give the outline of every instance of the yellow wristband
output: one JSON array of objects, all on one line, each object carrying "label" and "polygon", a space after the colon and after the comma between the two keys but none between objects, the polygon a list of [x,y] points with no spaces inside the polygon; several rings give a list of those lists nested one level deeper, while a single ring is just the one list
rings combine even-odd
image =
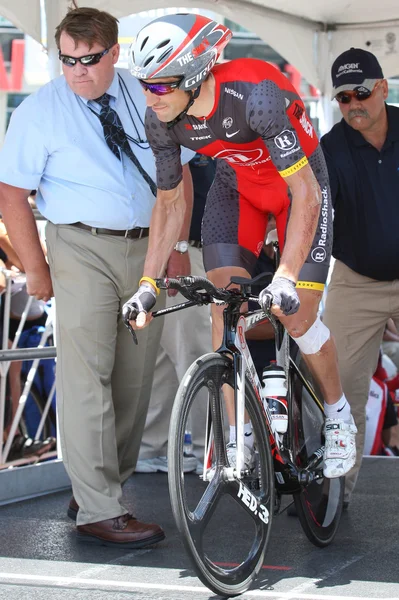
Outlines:
[{"label": "yellow wristband", "polygon": [[155,287],[156,294],[159,295],[160,291],[154,279],[151,278],[146,276],[144,276],[140,279],[139,284],[140,286],[143,281],[144,281],[148,282]]}]

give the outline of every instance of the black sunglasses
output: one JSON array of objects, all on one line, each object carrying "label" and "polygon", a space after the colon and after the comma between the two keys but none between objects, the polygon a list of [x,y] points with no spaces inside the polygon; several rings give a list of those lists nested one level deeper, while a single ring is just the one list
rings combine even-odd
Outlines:
[{"label": "black sunglasses", "polygon": [[67,55],[61,54],[61,51],[59,51],[59,60],[65,65],[71,67],[75,66],[78,61],[84,66],[91,66],[99,63],[102,57],[108,53],[111,48],[108,48],[101,52],[80,57],[72,57]]},{"label": "black sunglasses", "polygon": [[373,93],[378,86],[379,82],[377,82],[374,86],[373,90],[369,90],[365,88],[361,90],[340,92],[335,97],[338,103],[344,104],[348,104],[351,102],[352,98],[356,98],[356,100],[361,101],[367,100]]}]

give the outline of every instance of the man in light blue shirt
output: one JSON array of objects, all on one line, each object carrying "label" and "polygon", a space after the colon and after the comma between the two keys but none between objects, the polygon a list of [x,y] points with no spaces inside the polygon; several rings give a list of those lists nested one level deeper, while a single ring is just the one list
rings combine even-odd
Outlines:
[{"label": "man in light blue shirt", "polygon": [[[68,510],[69,516],[77,519],[78,540],[137,549],[161,541],[165,535],[159,525],[142,523],[132,517],[121,503],[122,485],[134,470],[150,397],[152,377],[162,324],[139,333],[139,346],[135,347],[120,317],[122,306],[135,290],[143,270],[152,210],[155,203],[154,189],[155,165],[153,156],[145,137],[143,122],[145,102],[137,81],[126,71],[114,68],[119,56],[117,20],[108,13],[88,8],[79,8],[69,12],[57,28],[56,35],[64,75],[56,79],[25,100],[13,114],[0,159],[0,207],[9,235],[26,271],[28,293],[45,301],[55,295],[57,314],[57,398],[63,459],[72,483],[74,496]],[[48,220],[46,232],[49,266],[42,252],[34,218],[27,199],[31,189],[37,189],[37,207]],[[173,250],[168,263],[168,275],[189,273],[188,255]],[[192,199],[191,179],[185,166],[188,207]],[[187,240],[191,206],[180,238]],[[189,152],[185,163],[194,155]]]}]

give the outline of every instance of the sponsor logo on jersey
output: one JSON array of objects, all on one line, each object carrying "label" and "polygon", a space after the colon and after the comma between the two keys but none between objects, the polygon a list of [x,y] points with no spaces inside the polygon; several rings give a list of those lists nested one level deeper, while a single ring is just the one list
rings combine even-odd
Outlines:
[{"label": "sponsor logo on jersey", "polygon": [[197,130],[201,130],[208,129],[207,123],[205,122],[201,124],[192,124],[192,129]]},{"label": "sponsor logo on jersey", "polygon": [[187,78],[185,82],[185,87],[187,88],[199,83],[204,79],[215,64],[217,59],[217,55],[215,51],[215,55],[205,68],[195,75],[195,76]]},{"label": "sponsor logo on jersey", "polygon": [[202,140],[211,139],[212,136],[210,135],[204,135],[206,136],[190,137],[190,139],[194,141],[195,140]]},{"label": "sponsor logo on jersey", "polygon": [[321,189],[322,197],[321,220],[320,227],[321,235],[318,241],[318,246],[325,247],[327,241],[328,219],[329,214],[328,207],[328,190],[326,186]]},{"label": "sponsor logo on jersey", "polygon": [[239,99],[242,100],[244,99],[244,95],[243,94],[236,91],[234,89],[225,87],[224,89],[225,93],[226,93],[230,94]]},{"label": "sponsor logo on jersey", "polygon": [[281,158],[284,158],[290,155],[299,151],[301,149],[298,146],[294,148],[293,149],[288,151],[281,154],[280,155]]},{"label": "sponsor logo on jersey", "polygon": [[240,130],[237,130],[237,131],[230,133],[226,132],[226,137],[229,138],[233,137],[234,136],[240,132]]},{"label": "sponsor logo on jersey", "polygon": [[194,127],[190,124],[185,124],[185,129],[190,130],[194,129],[192,128]]},{"label": "sponsor logo on jersey", "polygon": [[307,120],[306,115],[304,112],[299,120],[299,121],[302,127],[307,135],[312,138],[313,136],[313,128],[311,123]]},{"label": "sponsor logo on jersey", "polygon": [[303,114],[304,113],[304,109],[301,105],[296,102],[294,103],[293,116],[299,120]]},{"label": "sponsor logo on jersey", "polygon": [[326,252],[325,248],[317,247],[312,250],[311,255],[311,256],[314,261],[314,262],[321,263],[325,260],[326,256]]},{"label": "sponsor logo on jersey", "polygon": [[232,126],[233,122],[233,121],[232,117],[226,117],[222,122],[222,127],[226,129],[230,128]]},{"label": "sponsor logo on jersey", "polygon": [[291,130],[285,130],[274,138],[274,142],[276,146],[280,149],[284,151],[289,151],[295,148],[298,144],[296,136]]},{"label": "sponsor logo on jersey", "polygon": [[339,77],[342,75],[350,73],[358,72],[359,73],[363,73],[363,69],[359,68],[359,63],[347,63],[343,65],[341,65],[338,69],[338,71],[336,76]]},{"label": "sponsor logo on jersey", "polygon": [[219,158],[225,160],[233,165],[242,166],[252,166],[256,165],[263,164],[271,160],[270,156],[263,158],[264,154],[263,150],[259,148],[259,149],[244,150],[238,149],[225,149],[215,154],[213,158]]}]

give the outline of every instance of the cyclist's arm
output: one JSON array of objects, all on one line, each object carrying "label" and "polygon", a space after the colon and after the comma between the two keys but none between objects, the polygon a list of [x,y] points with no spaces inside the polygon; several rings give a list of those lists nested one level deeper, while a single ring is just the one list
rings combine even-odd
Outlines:
[{"label": "cyclist's arm", "polygon": [[163,276],[169,257],[176,243],[180,238],[180,234],[183,228],[186,211],[186,205],[183,182],[180,182],[177,187],[171,190],[158,190],[156,202],[152,212],[150,227],[149,243],[144,268],[143,275],[154,279]]},{"label": "cyclist's arm", "polygon": [[281,257],[280,265],[274,276],[283,276],[296,282],[302,267],[311,248],[317,226],[321,204],[321,192],[320,187],[309,164],[296,132],[287,115],[285,97],[283,92],[273,81],[265,80],[259,83],[251,94],[247,104],[247,121],[249,126],[261,136],[270,154],[271,160],[279,173],[286,181],[292,197],[291,208],[284,249]]},{"label": "cyclist's arm", "polygon": [[321,190],[310,166],[306,164],[301,170],[285,178],[290,189],[292,197],[290,216],[288,223],[285,243],[279,266],[276,272],[276,276],[282,276],[297,282],[300,271],[310,251],[317,227],[321,204]]},{"label": "cyclist's arm", "polygon": [[189,224],[191,217],[191,207],[188,208],[184,190],[183,172],[180,155],[180,145],[172,139],[165,127],[160,122],[155,114],[151,109],[147,109],[145,123],[147,137],[155,157],[157,173],[157,196],[155,205],[153,209],[150,224],[149,244],[145,262],[143,275],[154,279],[163,276],[170,255],[177,241],[184,235],[188,235]]}]

